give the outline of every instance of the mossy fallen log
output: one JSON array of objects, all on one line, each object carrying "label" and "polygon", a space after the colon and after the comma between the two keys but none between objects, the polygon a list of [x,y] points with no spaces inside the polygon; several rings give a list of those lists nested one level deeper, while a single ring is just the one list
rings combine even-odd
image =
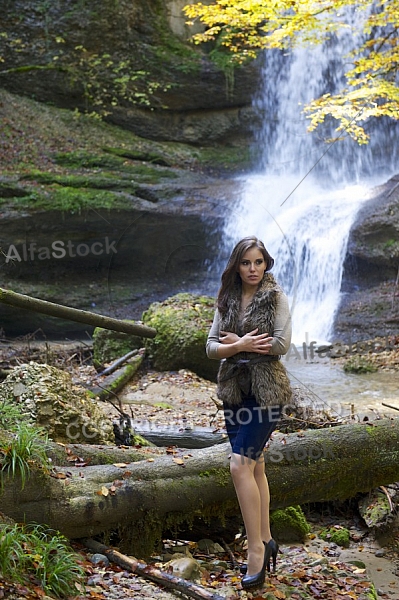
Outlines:
[{"label": "mossy fallen log", "polygon": [[104,401],[110,398],[115,398],[116,394],[129,382],[136,373],[141,365],[143,358],[143,354],[138,354],[132,358],[122,366],[103,379],[100,383],[92,387],[88,388],[88,392],[91,397]]},{"label": "mossy fallen log", "polygon": [[16,307],[37,312],[51,316],[64,319],[87,324],[96,327],[100,327],[138,336],[152,338],[156,336],[156,330],[141,324],[120,320],[88,311],[72,308],[35,298],[12,291],[0,288],[0,302]]},{"label": "mossy fallen log", "polygon": [[182,427],[178,425],[158,425],[149,421],[145,422],[137,422],[129,418],[124,418],[122,426],[118,428],[118,439],[124,444],[129,444],[128,440],[124,440],[124,431],[132,431],[137,435],[141,436],[156,446],[161,447],[165,447],[176,446],[180,448],[194,449],[205,448],[228,441],[227,440],[227,434],[220,431],[216,431],[210,427],[192,426],[194,427]]},{"label": "mossy fallen log", "polygon": [[[6,481],[0,500],[0,511],[17,521],[33,521],[47,524],[71,538],[89,537],[108,531],[121,531],[129,553],[143,556],[152,551],[162,536],[162,532],[182,522],[191,523],[196,517],[205,519],[210,516],[239,512],[229,470],[229,445],[225,443],[205,449],[177,452],[157,457],[153,456],[128,465],[104,464],[98,466],[56,467],[51,476],[34,472],[22,491],[18,480]],[[399,419],[384,419],[379,421],[337,426],[333,428],[274,435],[265,454],[265,462],[270,484],[272,509],[319,501],[342,500],[399,480]]]}]

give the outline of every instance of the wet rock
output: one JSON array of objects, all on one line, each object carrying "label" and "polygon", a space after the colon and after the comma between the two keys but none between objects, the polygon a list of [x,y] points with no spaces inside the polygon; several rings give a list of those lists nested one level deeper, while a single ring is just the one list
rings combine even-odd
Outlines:
[{"label": "wet rock", "polygon": [[384,184],[374,189],[369,200],[361,208],[352,227],[349,237],[343,273],[341,302],[336,314],[334,325],[334,335],[353,342],[386,335],[396,334],[399,317],[399,303],[393,301],[396,289],[395,284],[399,252],[398,234],[399,230],[399,175],[396,175]]},{"label": "wet rock", "polygon": [[173,574],[184,579],[191,580],[195,580],[199,579],[200,575],[200,570],[198,562],[194,559],[186,556],[180,558],[174,559],[165,564],[164,567],[167,570],[172,570]]},{"label": "wet rock", "polygon": [[214,540],[204,538],[198,541],[197,546],[200,551],[209,553],[210,554],[214,554],[223,553],[226,551],[220,546],[221,545],[212,541]]},{"label": "wet rock", "polygon": [[108,567],[110,563],[108,559],[105,555],[97,553],[95,554],[94,554],[90,557],[90,561],[93,565],[97,566],[101,566]]}]

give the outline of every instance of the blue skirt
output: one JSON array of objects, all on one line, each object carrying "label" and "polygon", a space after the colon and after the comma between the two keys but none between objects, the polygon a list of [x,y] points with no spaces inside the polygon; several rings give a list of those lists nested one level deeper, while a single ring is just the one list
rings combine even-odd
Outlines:
[{"label": "blue skirt", "polygon": [[276,427],[281,416],[281,407],[278,405],[267,407],[261,407],[256,400],[255,396],[243,396],[241,404],[232,406],[227,404],[223,406],[227,434],[228,434],[233,453],[255,460],[256,460],[262,455],[264,448],[272,433]]}]

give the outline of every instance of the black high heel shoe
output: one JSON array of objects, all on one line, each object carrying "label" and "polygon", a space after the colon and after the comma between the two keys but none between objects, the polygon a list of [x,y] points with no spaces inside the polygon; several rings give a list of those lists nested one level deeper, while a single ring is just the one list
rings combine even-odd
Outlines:
[{"label": "black high heel shoe", "polygon": [[277,572],[276,571],[276,564],[279,547],[277,543],[274,539],[272,539],[266,544],[265,549],[265,555],[266,567],[269,573],[270,571],[270,559],[272,559],[273,569],[273,573]]},{"label": "black high heel shoe", "polygon": [[264,584],[265,578],[266,567],[270,558],[270,554],[268,554],[268,544],[264,543],[265,548],[264,555],[264,559],[263,563],[262,568],[259,572],[252,576],[246,575],[242,578],[241,585],[243,589],[253,589],[261,587]]},{"label": "black high heel shoe", "polygon": [[[268,546],[270,548],[269,552],[266,565],[268,572],[270,572],[270,558],[272,558],[273,568],[274,574],[276,570],[276,563],[279,547],[276,541],[272,539],[266,544],[265,542],[265,553]],[[247,564],[240,564],[240,571],[244,576],[247,572]]]}]

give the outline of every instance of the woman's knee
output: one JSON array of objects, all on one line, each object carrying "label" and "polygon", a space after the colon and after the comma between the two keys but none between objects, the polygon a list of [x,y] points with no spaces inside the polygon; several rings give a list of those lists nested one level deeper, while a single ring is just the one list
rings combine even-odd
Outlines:
[{"label": "woman's knee", "polygon": [[254,467],[254,461],[248,457],[243,454],[239,454],[233,453],[230,460],[230,471],[233,478],[245,476],[249,474],[253,475]]}]

